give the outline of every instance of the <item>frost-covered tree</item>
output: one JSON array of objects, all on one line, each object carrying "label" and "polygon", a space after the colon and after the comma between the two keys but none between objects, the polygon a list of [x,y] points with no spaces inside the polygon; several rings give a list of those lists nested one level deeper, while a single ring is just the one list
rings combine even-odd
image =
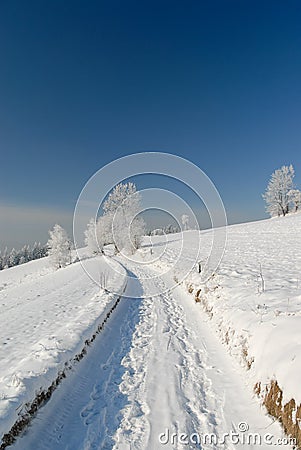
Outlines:
[{"label": "frost-covered tree", "polygon": [[106,245],[111,244],[113,243],[112,228],[112,215],[109,213],[99,217],[99,218],[97,222],[96,234],[97,238],[97,245],[99,249],[100,252],[103,253],[105,244]]},{"label": "frost-covered tree", "polygon": [[184,230],[188,230],[189,228],[189,216],[185,214],[184,213],[181,217],[181,220]]},{"label": "frost-covered tree", "polygon": [[160,235],[171,234],[180,232],[180,228],[178,226],[170,224],[167,225],[167,226],[160,228],[155,229],[148,232],[148,235],[154,236],[156,235]]},{"label": "frost-covered tree", "polygon": [[39,243],[35,243],[31,249],[28,245],[23,246],[22,250],[16,250],[13,248],[9,253],[6,248],[2,255],[0,251],[0,270],[18,265],[37,259],[47,256],[47,248],[45,245],[43,246]]},{"label": "frost-covered tree", "polygon": [[129,250],[133,252],[139,248],[141,247],[142,242],[142,238],[145,233],[145,223],[142,217],[136,216],[132,221],[129,226],[130,228],[130,244],[128,248]]},{"label": "frost-covered tree", "polygon": [[53,229],[49,231],[50,238],[47,243],[48,247],[48,254],[51,259],[54,266],[58,269],[66,266],[71,263],[71,255],[72,245],[70,240],[68,237],[67,233],[60,225],[56,224]]},{"label": "frost-covered tree", "polygon": [[46,246],[42,246],[40,242],[35,242],[30,252],[30,259],[33,260],[41,258],[45,256],[46,256],[47,252]]},{"label": "frost-covered tree", "polygon": [[165,234],[165,232],[163,228],[159,228],[152,230],[150,233],[151,236],[161,236]]},{"label": "frost-covered tree", "polygon": [[10,253],[9,255],[8,266],[11,267],[15,266],[19,264],[20,257],[16,250],[13,248]]},{"label": "frost-covered tree", "polygon": [[178,233],[180,231],[179,227],[171,224],[168,224],[164,229],[165,234],[169,234]]},{"label": "frost-covered tree", "polygon": [[96,228],[97,230],[97,225],[95,219],[91,218],[88,224],[87,223],[87,228],[85,232],[85,243],[87,246],[91,254],[93,255],[97,254],[101,252],[98,246]]},{"label": "frost-covered tree", "polygon": [[131,182],[126,183],[121,183],[115,186],[111,193],[109,195],[107,199],[104,203],[103,208],[105,214],[114,214],[127,198],[134,195],[137,192],[135,184]]},{"label": "frost-covered tree", "polygon": [[281,215],[285,216],[289,211],[290,198],[289,193],[293,187],[294,169],[292,165],[288,166],[283,166],[275,171],[272,175],[267,187],[266,192],[262,195],[266,203],[266,210],[272,217]]},{"label": "frost-covered tree", "polygon": [[85,243],[88,247],[92,255],[102,254],[104,251],[104,246],[113,243],[112,230],[112,214],[108,213],[98,218],[96,222],[92,217],[87,226],[85,233]]},{"label": "frost-covered tree", "polygon": [[22,247],[20,254],[21,252],[21,257],[24,262],[26,262],[30,261],[31,257],[30,259],[30,250],[29,245],[24,245],[23,248]]},{"label": "frost-covered tree", "polygon": [[[123,249],[133,252],[140,247],[142,237],[145,231],[145,225],[143,219],[138,216],[141,209],[141,196],[137,191],[134,183],[129,182],[124,184],[122,183],[118,184],[109,195],[103,206],[104,214],[103,218],[105,217],[103,225],[103,231],[106,236],[105,240],[110,239],[110,242],[114,243],[116,250],[119,251]],[[98,229],[98,234],[99,240],[101,232]]]},{"label": "frost-covered tree", "polygon": [[3,269],[8,268],[9,266],[9,256],[7,247],[6,247],[2,256],[2,265]]},{"label": "frost-covered tree", "polygon": [[299,209],[301,205],[301,191],[297,189],[291,189],[288,194],[290,202],[292,206],[294,212],[297,212]]},{"label": "frost-covered tree", "polygon": [[27,262],[28,262],[22,254],[19,261],[19,265],[23,264]]}]

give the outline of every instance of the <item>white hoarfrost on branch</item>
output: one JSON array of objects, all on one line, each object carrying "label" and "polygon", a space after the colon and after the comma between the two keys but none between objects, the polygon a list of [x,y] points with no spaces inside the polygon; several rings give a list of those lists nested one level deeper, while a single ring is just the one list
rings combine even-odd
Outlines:
[{"label": "white hoarfrost on branch", "polygon": [[130,224],[130,249],[132,252],[136,250],[141,247],[142,241],[142,237],[145,233],[145,224],[144,220],[140,217],[139,216],[134,218]]},{"label": "white hoarfrost on branch", "polygon": [[99,251],[99,253],[103,253],[105,244],[106,245],[111,244],[113,243],[112,230],[112,219],[110,214],[106,215],[104,215],[99,218],[97,222],[97,226],[96,230],[97,236],[97,243]]},{"label": "white hoarfrost on branch", "polygon": [[139,192],[137,192],[135,184],[131,182],[117,185],[110,194],[103,207],[105,216],[110,217],[113,242],[117,251],[125,250],[132,253],[140,247],[142,238],[145,232],[145,225],[143,219],[139,217],[139,213],[141,210],[141,196]]},{"label": "white hoarfrost on branch", "polygon": [[297,189],[291,189],[288,194],[292,208],[293,211],[296,212],[298,211],[301,205],[301,191]]},{"label": "white hoarfrost on branch", "polygon": [[103,254],[105,245],[113,243],[111,227],[112,227],[112,219],[110,215],[100,216],[96,223],[95,219],[91,218],[87,226],[85,233],[85,243],[90,251],[91,255]]},{"label": "white hoarfrost on branch", "polygon": [[87,223],[87,228],[85,232],[85,243],[87,246],[89,250],[92,255],[95,255],[101,252],[98,246],[97,237],[97,225],[95,219],[91,218],[88,224]]},{"label": "white hoarfrost on branch", "polygon": [[71,257],[72,243],[68,237],[67,233],[60,225],[56,224],[53,229],[49,231],[50,238],[47,243],[48,249],[48,254],[55,268],[59,269],[71,263]]},{"label": "white hoarfrost on branch", "polygon": [[130,182],[124,184],[122,183],[118,184],[112,191],[109,195],[107,200],[104,202],[103,209],[105,214],[114,214],[119,207],[124,201],[137,192],[135,184]]},{"label": "white hoarfrost on branch", "polygon": [[267,212],[271,215],[271,217],[283,215],[284,216],[289,212],[290,198],[289,192],[291,191],[293,187],[294,169],[292,165],[288,166],[283,166],[275,171],[272,175],[267,187],[266,191],[263,195],[263,197],[266,202],[266,208]]}]

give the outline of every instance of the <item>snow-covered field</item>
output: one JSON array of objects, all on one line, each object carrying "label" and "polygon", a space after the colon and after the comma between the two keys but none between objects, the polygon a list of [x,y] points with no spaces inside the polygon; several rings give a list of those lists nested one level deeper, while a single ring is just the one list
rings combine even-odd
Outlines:
[{"label": "snow-covered field", "polygon": [[[283,437],[280,426],[267,417],[253,398],[243,379],[243,369],[233,363],[208,325],[205,313],[196,314],[195,306],[189,295],[179,288],[171,294],[167,292],[168,285],[156,275],[152,268],[122,260],[131,273],[125,294],[109,322],[85,358],[58,388],[47,405],[39,411],[36,419],[28,430],[13,446],[14,450],[24,450],[36,448],[40,450],[136,449],[155,450],[162,448],[170,450],[188,448],[210,449],[215,448],[226,449],[261,448],[267,450],[271,446],[263,441],[260,447],[253,444],[245,445],[239,442],[234,445],[225,434],[232,432],[243,438],[243,427],[250,427],[250,433],[259,433],[263,440],[268,431],[273,446]],[[156,296],[149,296],[148,292],[157,292]],[[280,444],[278,448],[292,448]]]},{"label": "snow-covered field", "polygon": [[[265,389],[275,379],[283,393],[282,406],[294,398],[298,406],[301,402],[300,378],[301,368],[301,213],[284,217],[249,223],[229,226],[227,232],[227,244],[222,261],[215,273],[205,284],[201,284],[201,278],[195,269],[187,276],[182,286],[191,292],[198,302],[207,312],[216,330],[232,355],[248,369],[248,380],[252,384],[260,383],[261,396],[265,394]],[[159,261],[155,263],[159,272],[173,267],[175,259],[180,253],[179,241],[170,236],[171,241]],[[191,230],[187,239],[186,252],[190,246],[192,254],[199,238],[202,244],[200,258],[209,254],[210,246],[206,238],[207,232],[199,234]],[[169,271],[169,277],[172,273],[176,280],[181,280],[188,270],[191,263],[185,256],[179,265]],[[159,252],[155,243],[153,253]],[[158,244],[161,238],[156,238]]]},{"label": "snow-covered field", "polygon": [[[135,259],[118,256],[112,262],[117,270],[108,276],[108,288],[121,292],[127,283],[124,295],[103,331],[97,338],[86,356],[74,369],[53,394],[52,398],[38,413],[30,428],[13,446],[16,450],[43,449],[53,450],[66,449],[150,449],[215,448],[232,449],[292,448],[276,441],[283,437],[280,425],[268,416],[253,390],[255,383],[261,382],[261,394],[273,379],[277,381],[283,393],[283,404],[293,397],[299,404],[301,397],[298,382],[300,370],[301,320],[300,310],[301,296],[301,213],[282,218],[230,226],[225,253],[220,265],[204,284],[196,268],[197,260],[204,266],[212,244],[212,232],[190,231],[176,235],[147,237],[143,246],[135,255]],[[53,273],[46,258],[0,273],[2,320],[1,335],[0,396],[1,432],[6,432],[16,418],[18,407],[33,396],[34,389],[48,385],[65,361],[78,351],[113,297],[102,291],[86,274],[79,262]],[[226,441],[227,445],[222,443],[223,434],[236,431],[242,438],[248,432],[272,436],[271,441],[260,444]],[[97,280],[108,267],[102,257],[85,260],[85,267]],[[194,444],[204,434],[212,434],[219,439],[218,443]]]},{"label": "snow-covered field", "polygon": [[[53,270],[47,257],[0,272],[0,306],[1,310],[0,349],[0,435],[9,430],[18,417],[25,403],[34,399],[36,392],[49,386],[59,371],[63,369],[66,361],[82,349],[85,340],[91,336],[100,318],[114,300],[114,296],[106,293],[84,272],[79,262],[59,271]],[[97,280],[103,271],[108,271],[108,265],[100,257],[85,261]],[[125,285],[125,271],[123,277],[112,270],[108,287],[112,287],[115,292],[122,292]]]}]

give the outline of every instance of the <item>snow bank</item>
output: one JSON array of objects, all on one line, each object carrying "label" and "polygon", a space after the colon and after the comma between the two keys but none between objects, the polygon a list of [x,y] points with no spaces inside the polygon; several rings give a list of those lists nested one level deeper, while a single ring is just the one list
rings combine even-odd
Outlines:
[{"label": "snow bank", "polygon": [[79,262],[58,271],[54,271],[46,258],[9,269],[0,272],[0,304],[2,321],[0,331],[0,436],[7,432],[18,418],[18,414],[24,404],[33,400],[37,392],[48,387],[62,369],[67,361],[82,349],[84,343],[93,333],[99,322],[113,304],[118,294],[124,291],[126,280],[126,271],[114,260],[108,265],[105,257],[96,257],[85,261],[85,266],[97,281],[105,271],[108,290],[113,289],[116,295],[110,294],[99,287],[87,274]]}]

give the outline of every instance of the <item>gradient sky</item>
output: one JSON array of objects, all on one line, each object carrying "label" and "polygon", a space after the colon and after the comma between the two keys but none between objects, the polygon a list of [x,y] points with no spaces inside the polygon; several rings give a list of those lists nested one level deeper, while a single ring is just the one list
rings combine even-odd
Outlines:
[{"label": "gradient sky", "polygon": [[164,151],[188,158],[206,172],[218,189],[225,204],[230,223],[266,217],[262,195],[272,171],[282,165],[291,163],[295,166],[297,187],[301,188],[301,5],[299,1],[231,1],[143,1],[13,0],[1,0],[0,5],[0,145],[1,164],[0,191],[0,248],[36,240],[46,241],[48,228],[58,221],[68,227],[76,200],[84,184],[95,171],[115,158],[140,151]]}]

